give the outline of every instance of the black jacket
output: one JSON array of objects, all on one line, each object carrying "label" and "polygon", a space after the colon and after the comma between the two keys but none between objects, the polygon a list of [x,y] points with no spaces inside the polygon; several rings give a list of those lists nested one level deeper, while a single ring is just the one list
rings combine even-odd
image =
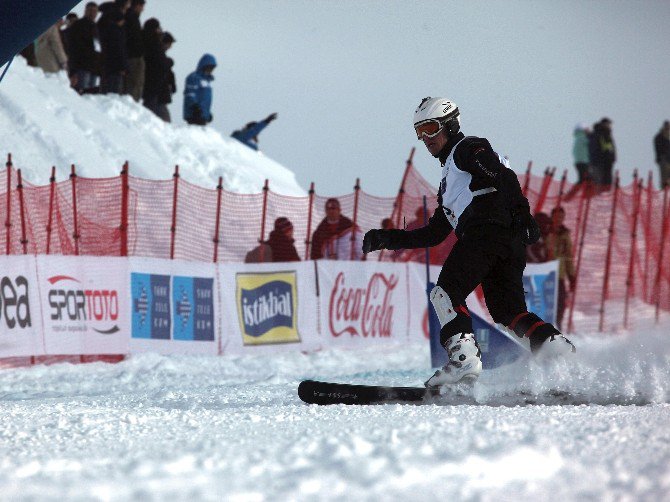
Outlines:
[{"label": "black jacket", "polygon": [[144,56],[144,47],[142,29],[138,14],[131,9],[129,9],[125,15],[125,24],[124,26],[126,35],[127,51],[128,58],[140,58]]},{"label": "black jacket", "polygon": [[170,87],[171,69],[173,64],[172,60],[168,58],[157,34],[145,34],[145,81],[143,95],[143,99],[157,99],[162,103],[169,103],[170,93],[165,91]]},{"label": "black jacket", "polygon": [[[519,212],[529,212],[529,203],[522,193],[516,174],[500,162],[499,158],[485,138],[466,137],[460,132],[449,140],[439,155],[440,162],[444,165],[454,146],[462,140],[454,153],[454,162],[459,169],[470,174],[472,178],[469,187],[471,191],[495,187],[495,191],[474,197],[459,218],[455,233],[460,238],[466,233],[477,227],[492,225],[498,227],[501,233],[512,236],[513,215]],[[453,229],[445,214],[442,198],[445,188],[442,182],[438,194],[438,205],[429,221],[427,226],[412,231],[390,230],[390,245],[386,248],[393,249],[430,247],[441,243]]]},{"label": "black jacket", "polygon": [[616,160],[616,149],[611,131],[601,124],[597,122],[594,126],[593,132],[589,138],[589,151],[591,164],[595,166],[612,166]]},{"label": "black jacket", "polygon": [[103,13],[101,17],[98,21],[98,28],[102,57],[102,76],[115,74],[128,70],[128,62],[126,37],[124,27],[117,24],[119,19],[123,19],[121,12],[115,4],[108,2],[101,5],[100,9]]},{"label": "black jacket", "polygon": [[660,131],[655,137],[654,139],[655,155],[657,163],[664,162],[670,162],[670,139],[662,133],[664,131]]},{"label": "black jacket", "polygon": [[94,73],[99,73],[99,54],[95,49],[94,39],[98,37],[96,23],[87,18],[81,18],[74,23],[68,30],[69,58],[69,66],[72,71],[82,70]]}]

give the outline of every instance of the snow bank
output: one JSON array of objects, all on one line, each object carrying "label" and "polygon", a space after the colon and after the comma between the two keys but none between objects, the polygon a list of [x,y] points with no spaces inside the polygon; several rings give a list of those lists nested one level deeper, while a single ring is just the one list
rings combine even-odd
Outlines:
[{"label": "snow bank", "polygon": [[0,154],[13,153],[15,167],[22,169],[24,179],[37,184],[47,184],[52,164],[56,166],[58,179],[65,179],[69,174],[71,164],[75,164],[80,175],[87,177],[110,177],[117,176],[124,161],[129,160],[132,175],[153,179],[170,179],[177,163],[184,180],[214,188],[222,175],[225,189],[245,193],[259,193],[267,177],[273,191],[287,195],[305,196],[306,191],[298,185],[294,173],[276,162],[209,127],[190,126],[183,123],[181,117],[172,117],[176,124],[166,124],[145,108],[127,96],[95,95],[80,96],[70,88],[65,73],[46,75],[39,69],[30,68],[21,57],[15,59],[7,75],[0,85]]}]

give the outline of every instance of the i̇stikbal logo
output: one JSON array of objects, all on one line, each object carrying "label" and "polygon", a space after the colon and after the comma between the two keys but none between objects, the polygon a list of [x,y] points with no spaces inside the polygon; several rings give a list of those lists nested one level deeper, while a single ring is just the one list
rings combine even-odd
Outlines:
[{"label": "i\u0307stikbal logo", "polygon": [[300,342],[300,338],[297,328],[297,286],[296,271],[291,272],[257,273],[239,273],[236,277],[236,297],[240,327],[245,345],[255,345]]},{"label": "i\u0307stikbal logo", "polygon": [[29,299],[29,291],[28,280],[23,276],[19,275],[13,281],[10,277],[4,276],[0,278],[0,329],[4,326],[10,329],[31,327],[31,319]]},{"label": "i\u0307stikbal logo", "polygon": [[48,301],[50,309],[50,318],[52,322],[52,328],[54,332],[86,332],[89,327],[95,332],[106,335],[110,335],[120,331],[117,321],[119,314],[118,292],[114,289],[99,288],[101,289],[83,288],[79,280],[70,276],[58,275],[48,278],[48,282],[52,285],[48,292]]}]

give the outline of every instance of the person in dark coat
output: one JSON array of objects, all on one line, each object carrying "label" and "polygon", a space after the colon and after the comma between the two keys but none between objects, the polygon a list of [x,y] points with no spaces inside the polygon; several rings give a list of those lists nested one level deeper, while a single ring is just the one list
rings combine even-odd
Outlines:
[{"label": "person in dark coat", "polygon": [[144,9],[145,0],[132,0],[131,7],[125,12],[125,28],[128,62],[128,72],[125,81],[125,94],[131,95],[136,102],[139,102],[143,92],[145,73],[144,46],[142,27],[140,23],[140,16]]},{"label": "person in dark coat", "polygon": [[[172,69],[174,66],[174,62],[172,58],[165,56],[164,76],[160,88],[158,98],[158,116],[167,122],[171,122],[171,118],[167,104],[172,103],[172,95],[177,92],[177,88],[175,75]],[[162,34],[162,46],[165,54],[176,40],[169,31]]]},{"label": "person in dark coat", "polygon": [[275,220],[274,229],[271,233],[267,243],[270,247],[272,251],[272,262],[288,262],[301,261],[294,244],[293,231],[293,226],[289,219],[285,217],[280,217]]},{"label": "person in dark coat", "polygon": [[657,135],[654,138],[655,158],[659,167],[660,175],[660,187],[663,188],[666,184],[670,183],[670,121],[665,121]]},{"label": "person in dark coat", "polygon": [[145,23],[144,31],[145,49],[146,73],[143,96],[143,105],[165,121],[170,122],[169,112],[166,105],[172,100],[169,91],[173,62],[166,54],[166,50],[170,48],[174,40],[171,34],[162,32],[157,20],[152,18]]},{"label": "person in dark coat", "polygon": [[184,120],[188,123],[194,125],[205,125],[213,120],[213,114],[211,113],[212,97],[212,87],[211,83],[214,79],[213,72],[216,66],[216,60],[212,54],[204,54],[199,61],[196,70],[188,75],[185,83],[183,113]]},{"label": "person in dark coat", "polygon": [[589,139],[589,153],[591,164],[593,178],[600,190],[609,190],[612,183],[612,173],[614,164],[616,160],[616,150],[611,130],[612,121],[608,118],[604,118],[599,122],[594,125],[593,132]]},{"label": "person in dark coat", "polygon": [[69,63],[73,78],[75,82],[74,87],[80,93],[85,93],[92,89],[96,86],[96,79],[100,72],[100,55],[95,48],[95,41],[98,37],[97,27],[95,22],[98,15],[98,5],[94,2],[90,2],[86,4],[84,15],[81,19],[77,20],[70,29],[69,35],[70,57]]},{"label": "person in dark coat", "polygon": [[329,198],[326,202],[325,206],[326,216],[320,223],[312,236],[310,259],[320,259],[328,255],[325,245],[330,239],[353,226],[352,220],[341,214],[341,209],[339,200],[335,198]]},{"label": "person in dark coat", "polygon": [[128,70],[128,63],[126,37],[124,27],[125,21],[123,5],[127,3],[117,2],[106,2],[99,7],[102,15],[98,23],[98,27],[102,56],[102,70],[101,93],[109,93],[122,94],[124,89],[124,80]]}]

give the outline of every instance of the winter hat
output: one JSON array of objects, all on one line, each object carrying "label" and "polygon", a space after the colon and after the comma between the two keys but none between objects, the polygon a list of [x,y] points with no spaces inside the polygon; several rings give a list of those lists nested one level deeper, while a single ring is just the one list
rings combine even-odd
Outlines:
[{"label": "winter hat", "polygon": [[274,229],[278,231],[286,231],[293,228],[293,225],[288,218],[284,217],[280,217],[275,220],[274,227]]}]

